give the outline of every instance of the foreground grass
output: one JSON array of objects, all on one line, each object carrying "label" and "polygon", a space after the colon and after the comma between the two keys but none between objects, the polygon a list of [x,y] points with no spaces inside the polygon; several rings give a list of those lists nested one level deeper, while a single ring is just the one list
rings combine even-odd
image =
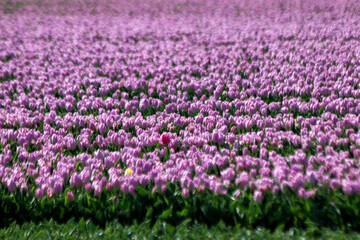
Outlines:
[{"label": "foreground grass", "polygon": [[342,231],[332,231],[328,229],[313,229],[301,230],[294,228],[287,231],[283,231],[279,229],[274,232],[263,229],[251,230],[235,227],[230,227],[220,223],[213,227],[209,228],[205,225],[191,224],[186,220],[175,227],[165,223],[157,222],[152,228],[147,222],[140,225],[134,224],[130,226],[123,226],[116,222],[108,223],[105,228],[101,228],[88,221],[82,219],[78,222],[71,220],[65,224],[59,224],[53,221],[42,222],[38,224],[30,223],[26,223],[22,225],[12,224],[6,228],[0,230],[0,239],[47,239],[51,240],[60,239],[160,239],[253,239],[328,239],[360,239],[360,234],[354,232],[346,233]]}]

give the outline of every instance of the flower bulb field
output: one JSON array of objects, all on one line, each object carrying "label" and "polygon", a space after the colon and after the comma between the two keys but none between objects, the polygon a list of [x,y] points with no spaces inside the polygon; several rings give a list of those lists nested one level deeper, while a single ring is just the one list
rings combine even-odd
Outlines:
[{"label": "flower bulb field", "polygon": [[343,230],[359,230],[360,222],[360,5],[357,1],[259,1],[210,1],[110,1],[106,3],[91,1],[58,2],[45,0],[41,6],[35,1],[4,3],[0,20],[0,226],[7,226],[13,222],[21,223],[53,219],[59,223],[73,219],[88,219],[101,226],[112,220],[125,224],[162,221],[174,226],[183,221],[212,225],[221,222],[250,229],[261,227],[268,229],[306,228],[310,225]]}]

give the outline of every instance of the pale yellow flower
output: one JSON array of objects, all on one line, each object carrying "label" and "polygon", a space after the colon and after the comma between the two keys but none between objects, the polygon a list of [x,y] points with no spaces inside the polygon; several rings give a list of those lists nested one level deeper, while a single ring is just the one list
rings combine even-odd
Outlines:
[{"label": "pale yellow flower", "polygon": [[125,175],[132,175],[133,172],[131,168],[127,168],[125,171]]}]

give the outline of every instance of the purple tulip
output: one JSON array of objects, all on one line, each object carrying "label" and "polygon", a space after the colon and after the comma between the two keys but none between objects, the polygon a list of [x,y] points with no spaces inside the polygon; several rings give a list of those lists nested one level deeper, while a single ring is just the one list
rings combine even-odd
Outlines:
[{"label": "purple tulip", "polygon": [[74,201],[74,193],[72,191],[68,191],[70,192],[67,192],[67,197],[70,202]]},{"label": "purple tulip", "polygon": [[254,190],[253,198],[255,202],[261,202],[262,198],[262,193],[261,192],[256,190],[255,192]]},{"label": "purple tulip", "polygon": [[9,191],[11,192],[15,192],[17,187],[14,179],[9,179],[7,182],[7,186]]}]

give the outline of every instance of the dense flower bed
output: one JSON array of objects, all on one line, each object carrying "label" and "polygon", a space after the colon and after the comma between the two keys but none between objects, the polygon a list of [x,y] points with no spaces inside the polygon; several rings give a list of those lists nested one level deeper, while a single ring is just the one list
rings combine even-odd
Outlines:
[{"label": "dense flower bed", "polygon": [[[297,1],[280,3],[276,1],[245,3],[229,1],[233,8],[225,8],[219,3],[205,1],[203,8],[198,3],[170,1],[151,5],[145,1],[138,9],[131,4],[121,12],[113,10],[77,13],[74,9],[67,13],[56,14],[56,5],[43,13],[31,5],[0,17],[0,186],[3,213],[10,218],[14,210],[24,209],[34,215],[58,216],[57,207],[80,203],[88,206],[93,200],[92,214],[106,205],[110,215],[121,209],[130,209],[136,198],[142,209],[137,214],[146,214],[145,208],[155,204],[167,206],[177,202],[178,216],[187,217],[190,213],[185,210],[190,205],[195,209],[192,214],[204,209],[196,203],[209,204],[203,199],[220,199],[233,208],[231,213],[240,218],[242,209],[235,206],[239,202],[263,207],[268,203],[278,206],[286,203],[276,203],[276,199],[285,199],[288,193],[290,203],[297,204],[303,209],[320,207],[315,204],[320,201],[327,206],[334,206],[334,215],[338,212],[339,203],[351,207],[360,192],[360,171],[358,162],[360,155],[360,94],[359,83],[360,71],[359,16],[352,14],[358,7],[357,3],[338,1],[320,4]],[[289,210],[288,214],[302,221],[301,211]],[[35,204],[38,212],[34,214],[28,205]],[[259,216],[256,209],[245,216]],[[333,221],[339,222],[344,213],[342,207],[338,219]],[[78,207],[78,215],[87,212]],[[171,212],[162,213],[166,219]],[[145,198],[149,204],[141,205]]]}]

